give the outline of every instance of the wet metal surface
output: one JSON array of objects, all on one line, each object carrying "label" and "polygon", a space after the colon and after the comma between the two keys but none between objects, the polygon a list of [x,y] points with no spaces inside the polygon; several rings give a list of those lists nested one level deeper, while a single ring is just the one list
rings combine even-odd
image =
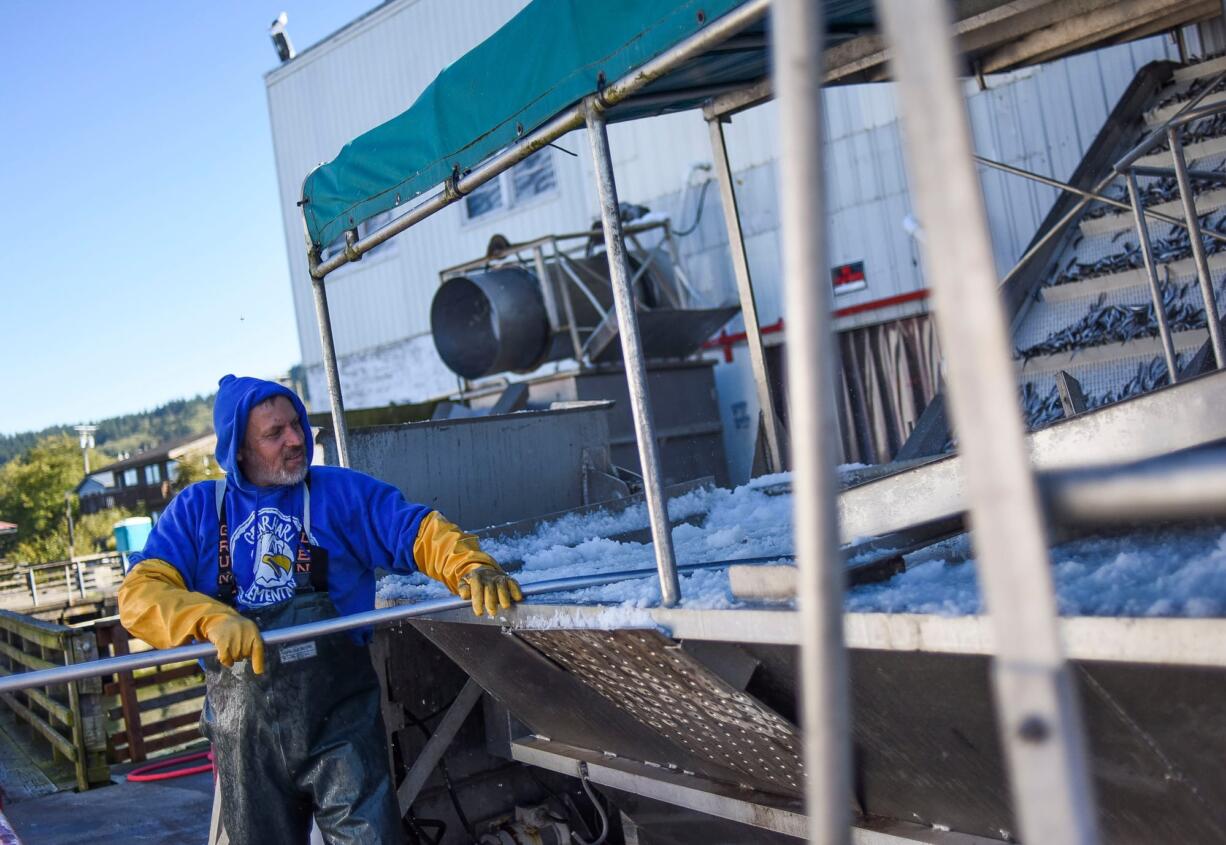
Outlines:
[{"label": "wet metal surface", "polygon": [[668,639],[652,631],[567,631],[520,631],[518,635],[644,724],[696,755],[746,775],[750,779],[767,782],[786,794],[797,794],[802,787],[802,765],[796,727],[746,694],[729,685]]}]

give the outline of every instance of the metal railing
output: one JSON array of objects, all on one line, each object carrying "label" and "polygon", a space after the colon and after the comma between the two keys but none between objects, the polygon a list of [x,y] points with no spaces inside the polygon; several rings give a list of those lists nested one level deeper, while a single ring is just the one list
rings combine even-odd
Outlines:
[{"label": "metal railing", "polygon": [[[1007,285],[1054,239],[1060,236],[1079,219],[1090,203],[1095,201],[1132,213],[1157,326],[1158,335],[1170,382],[1177,383],[1179,379],[1177,360],[1146,220],[1154,220],[1187,229],[1205,309],[1211,346],[1219,369],[1226,365],[1226,343],[1223,339],[1213,284],[1204,249],[1204,237],[1226,244],[1226,234],[1201,229],[1191,178],[1226,182],[1226,173],[1215,171],[1192,171],[1187,168],[1181,137],[1182,130],[1191,123],[1226,112],[1226,102],[1197,108],[1202,100],[1217,90],[1226,78],[1226,72],[1216,76],[1173,115],[1151,131],[1113,166],[1113,170],[1088,190],[979,155],[972,155],[976,163],[1082,197],[1075,205],[1032,244],[998,283],[1001,288]],[[1175,217],[1145,206],[1136,178],[1166,177],[1176,177],[1184,213],[1184,217]],[[1172,155],[1173,167],[1169,169],[1136,164],[1140,158],[1165,139]],[[1125,180],[1128,203],[1108,196],[1103,192],[1117,177]]]},{"label": "metal railing", "polygon": [[[1216,89],[1225,74],[1218,77],[1182,109],[1154,130],[1115,164],[1114,172],[1125,177],[1134,211],[1135,222],[1169,376],[1172,383],[1178,381],[1178,368],[1146,223],[1138,210],[1142,207],[1142,198],[1137,186],[1137,177],[1175,176],[1184,212],[1184,224],[1189,232],[1189,239],[1206,316],[1210,341],[1217,369],[1226,367],[1226,340],[1223,336],[1212,277],[1209,268],[1193,188],[1182,141],[1183,130],[1191,123],[1226,112],[1226,102],[1197,108],[1199,101]],[[1167,143],[1174,167],[1170,170],[1138,165],[1140,159],[1164,139]],[[1226,181],[1226,174],[1197,172],[1195,176]]]},{"label": "metal railing", "polygon": [[112,594],[122,580],[126,567],[124,556],[118,553],[104,553],[93,555],[77,556],[68,560],[29,565],[18,565],[0,573],[0,607],[8,609],[28,609],[63,603],[71,604],[86,601],[89,596]]}]

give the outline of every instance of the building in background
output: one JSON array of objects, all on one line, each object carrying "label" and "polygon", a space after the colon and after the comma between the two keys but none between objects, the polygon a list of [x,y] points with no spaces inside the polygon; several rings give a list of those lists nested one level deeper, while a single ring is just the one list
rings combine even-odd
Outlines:
[{"label": "building in background", "polygon": [[[826,97],[830,272],[843,369],[843,460],[871,463],[890,459],[939,385],[940,359],[914,233],[892,84],[829,87]],[[326,283],[347,408],[417,402],[454,392],[461,386],[438,357],[430,335],[430,306],[441,269],[483,255],[497,234],[513,242],[588,228],[599,216],[588,144],[579,130],[363,258],[330,274]],[[407,109],[439,71],[502,26],[527,0],[391,0],[267,73],[265,80],[305,383],[316,410],[327,404],[321,353],[298,204],[305,175],[354,137]],[[1152,61],[1179,58],[1171,37],[1158,36],[1023,70],[965,83],[977,153],[1061,180],[1069,178],[1114,105],[1140,68]],[[671,217],[690,280],[710,306],[737,301],[718,191],[712,183],[709,138],[701,113],[692,112],[609,126],[620,199]],[[777,372],[787,334],[780,273],[776,110],[770,103],[736,116],[726,130],[762,327]],[[750,474],[759,413],[738,316],[707,347],[721,363],[715,370],[730,475],[737,482]],[[1058,192],[1030,181],[984,170],[983,179],[998,271],[1005,273],[1029,244]],[[376,219],[360,225],[361,235],[387,221]]]},{"label": "building in background", "polygon": [[174,493],[174,482],[178,479],[183,463],[200,462],[203,469],[212,461],[217,437],[211,432],[206,434],[196,434],[174,440],[103,467],[84,479],[76,490],[80,500],[82,514],[89,514],[113,507],[141,510],[156,518],[169,502]]}]

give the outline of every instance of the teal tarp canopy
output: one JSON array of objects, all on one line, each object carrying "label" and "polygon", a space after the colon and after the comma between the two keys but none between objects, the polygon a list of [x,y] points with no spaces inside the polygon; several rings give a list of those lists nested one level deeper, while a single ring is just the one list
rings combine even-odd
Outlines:
[{"label": "teal tarp canopy", "polygon": [[535,0],[485,41],[441,72],[408,110],[346,144],[335,159],[311,172],[302,188],[307,228],[316,247],[329,244],[357,223],[407,201],[441,183],[457,168],[462,173],[512,142],[523,132],[531,131],[568,106],[596,90],[599,77],[612,82],[700,29],[699,12],[709,21],[740,5],[743,0],[621,0],[612,4],[590,0]]},{"label": "teal tarp canopy", "polygon": [[[320,166],[305,179],[302,198],[308,232],[315,247],[326,247],[362,221],[401,205],[438,185],[455,172],[462,174],[608,82],[615,81],[746,2],[738,0],[534,0],[501,29],[440,73],[408,110],[348,143],[333,161]],[[633,98],[610,111],[611,121],[695,106],[703,99],[683,94],[699,86],[753,82],[767,74],[766,26],[760,23],[741,35],[742,42],[717,47],[644,88],[640,94],[678,94],[678,98],[653,98],[653,107],[636,107]],[[830,33],[859,31],[872,25],[872,0],[824,0]]]}]

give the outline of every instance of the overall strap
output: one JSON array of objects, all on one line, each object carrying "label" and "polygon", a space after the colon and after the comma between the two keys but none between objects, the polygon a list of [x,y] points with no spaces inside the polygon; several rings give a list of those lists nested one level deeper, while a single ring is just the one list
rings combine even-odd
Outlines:
[{"label": "overall strap", "polygon": [[297,557],[295,563],[296,581],[299,589],[303,589],[308,585],[313,592],[328,592],[328,557],[326,551],[312,543],[310,537],[311,523],[310,481],[309,473],[303,483],[303,526],[300,534]]},{"label": "overall strap", "polygon": [[217,599],[228,605],[234,605],[237,592],[237,586],[232,565],[228,525],[224,503],[226,487],[226,476],[214,481],[215,505],[219,523],[218,560]]}]

